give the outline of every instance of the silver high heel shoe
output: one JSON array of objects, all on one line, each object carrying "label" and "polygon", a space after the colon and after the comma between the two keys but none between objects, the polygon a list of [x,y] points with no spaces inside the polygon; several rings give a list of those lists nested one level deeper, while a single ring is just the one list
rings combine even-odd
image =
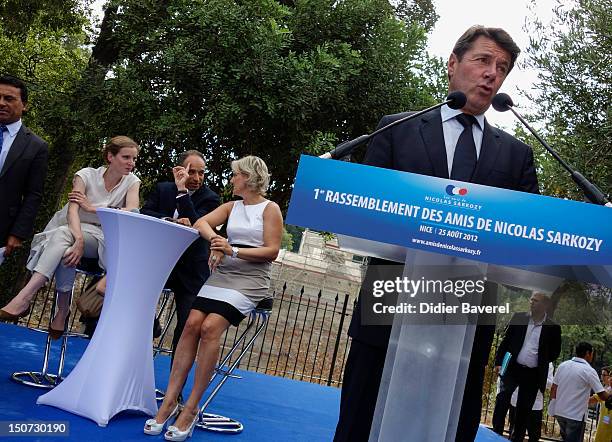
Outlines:
[{"label": "silver high heel shoe", "polygon": [[164,435],[165,440],[179,442],[185,441],[188,438],[192,436],[195,426],[198,421],[199,417],[199,410],[191,423],[184,432],[173,425],[168,427],[167,431]]},{"label": "silver high heel shoe", "polygon": [[150,435],[159,435],[163,430],[170,419],[178,414],[179,410],[179,405],[178,403],[165,421],[161,423],[157,423],[156,418],[148,419],[145,423],[145,425],[143,430],[145,434]]}]

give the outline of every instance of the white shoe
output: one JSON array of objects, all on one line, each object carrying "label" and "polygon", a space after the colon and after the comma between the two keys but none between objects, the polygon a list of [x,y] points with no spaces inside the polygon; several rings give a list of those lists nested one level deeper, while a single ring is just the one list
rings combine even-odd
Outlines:
[{"label": "white shoe", "polygon": [[179,410],[179,406],[178,402],[174,409],[165,421],[161,423],[157,423],[156,418],[148,419],[145,423],[144,429],[144,433],[148,435],[159,435],[163,430],[166,425],[171,418],[178,415]]},{"label": "white shoe", "polygon": [[165,440],[172,441],[181,442],[192,436],[195,426],[198,421],[199,417],[199,409],[198,412],[191,423],[184,432],[173,425],[168,427],[167,431],[164,435]]}]

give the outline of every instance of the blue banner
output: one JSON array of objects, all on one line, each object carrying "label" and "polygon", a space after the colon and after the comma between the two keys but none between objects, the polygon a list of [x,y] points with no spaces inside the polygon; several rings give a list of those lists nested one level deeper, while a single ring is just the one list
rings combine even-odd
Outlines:
[{"label": "blue banner", "polygon": [[422,175],[302,155],[299,165],[286,222],[289,224],[428,251],[502,265],[612,265],[612,209],[595,205]]}]

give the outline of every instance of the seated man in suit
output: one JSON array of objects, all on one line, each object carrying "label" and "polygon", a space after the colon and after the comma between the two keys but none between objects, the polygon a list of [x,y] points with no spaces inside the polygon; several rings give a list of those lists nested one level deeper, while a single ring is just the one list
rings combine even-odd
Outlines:
[{"label": "seated man in suit", "polygon": [[546,388],[549,365],[557,359],[561,350],[561,327],[546,316],[550,306],[550,298],[544,294],[535,292],[530,299],[530,313],[516,313],[512,317],[497,351],[495,361],[495,371],[499,372],[506,353],[510,354],[505,371],[501,377],[500,391],[497,395],[493,418],[493,428],[498,434],[503,435],[505,419],[514,390],[519,388],[518,392],[513,431],[510,436],[512,441],[523,441],[527,426],[529,415],[539,390],[543,394]]},{"label": "seated man in suit", "polygon": [[[467,95],[467,104],[460,110],[453,110],[446,106],[395,126],[373,138],[368,147],[364,163],[373,166],[404,171],[538,194],[538,185],[531,148],[505,132],[490,126],[484,116],[498,90],[513,67],[520,50],[507,32],[501,29],[472,26],[457,41],[448,61],[449,92],[461,91]],[[363,325],[361,309],[364,303],[372,303],[372,289],[364,284],[349,329],[352,340],[343,380],[339,420],[334,441],[368,441],[391,330],[391,326]],[[456,435],[456,441],[472,442],[475,438],[480,420],[484,374],[494,334],[495,325],[479,325],[476,329]],[[495,286],[487,282],[483,296],[490,303],[495,303],[496,293]],[[406,116],[406,113],[384,116],[378,126],[380,128]],[[369,269],[389,265],[387,261],[371,258]],[[402,273],[391,268],[390,273]],[[421,441],[417,437],[405,440]]]},{"label": "seated man in suit", "polygon": [[46,143],[21,123],[21,117],[27,109],[28,99],[28,92],[24,82],[12,77],[2,76],[0,80],[0,249],[4,249],[3,256],[0,256],[0,262],[22,244],[22,241],[30,237],[32,233],[35,219],[42,197],[43,187],[47,169],[48,148]]},{"label": "seated man in suit", "polygon": [[[205,158],[198,150],[189,150],[179,155],[179,166],[173,167],[174,182],[166,182],[158,183],[141,210],[142,214],[148,215],[159,218],[168,217],[175,219],[183,224],[191,226],[200,218],[218,207],[220,203],[219,196],[203,184],[205,173]],[[171,289],[174,293],[177,312],[177,322],[173,337],[172,345],[173,355],[191,308],[193,301],[209,275],[208,259],[209,243],[199,236],[184,253],[177,263],[167,281],[166,287]]]}]

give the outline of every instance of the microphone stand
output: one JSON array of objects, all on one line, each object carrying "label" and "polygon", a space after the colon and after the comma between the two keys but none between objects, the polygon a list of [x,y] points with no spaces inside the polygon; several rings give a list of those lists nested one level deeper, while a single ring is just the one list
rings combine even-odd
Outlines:
[{"label": "microphone stand", "polygon": [[571,176],[573,180],[581,189],[586,197],[592,203],[612,207],[612,203],[610,203],[605,195],[596,185],[591,182],[579,172],[573,169],[568,163],[563,160],[553,148],[549,146],[518,112],[513,107],[513,103],[510,97],[506,94],[499,94],[495,97],[501,97],[498,102],[494,99],[494,108],[499,111],[510,110],[530,132],[545,148],[562,166]]}]

